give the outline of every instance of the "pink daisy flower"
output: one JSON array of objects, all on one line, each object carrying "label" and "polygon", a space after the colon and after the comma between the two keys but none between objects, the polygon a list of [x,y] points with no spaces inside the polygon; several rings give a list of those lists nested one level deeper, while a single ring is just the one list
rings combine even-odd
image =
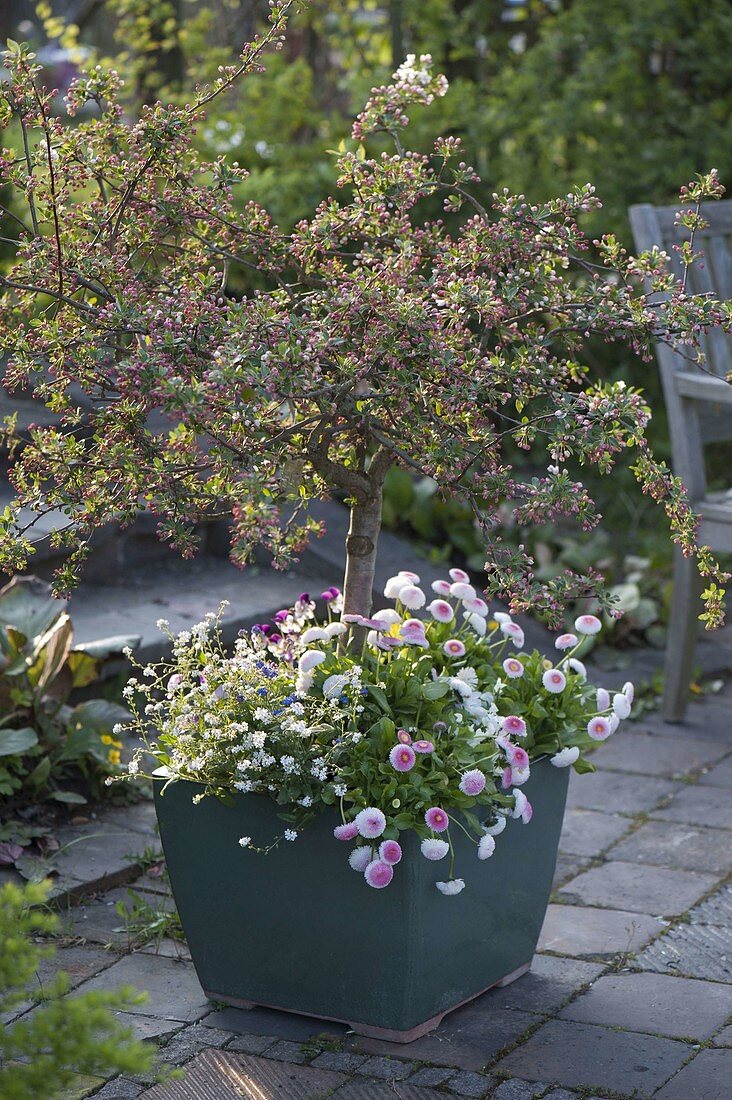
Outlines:
[{"label": "pink daisy flower", "polygon": [[511,621],[501,622],[497,619],[500,625],[500,629],[503,634],[511,640],[515,647],[520,649],[524,646],[525,638],[522,628],[517,624]]},{"label": "pink daisy flower", "polygon": [[524,667],[521,661],[516,658],[507,658],[502,665],[504,671],[510,679],[517,679],[524,675]]},{"label": "pink daisy flower", "polygon": [[507,766],[504,770],[502,774],[501,784],[503,789],[506,790],[512,786],[512,770],[510,766]]},{"label": "pink daisy flower", "polygon": [[517,769],[524,769],[529,767],[529,757],[527,751],[521,747],[509,744],[506,749],[507,757],[513,770]]},{"label": "pink daisy flower", "polygon": [[393,625],[401,622],[401,617],[393,608],[387,608],[376,611],[371,618],[377,621],[381,624],[385,623],[389,625]]},{"label": "pink daisy flower", "polygon": [[625,694],[618,693],[613,696],[613,710],[619,719],[625,719],[629,717],[631,710],[631,702]]},{"label": "pink daisy flower", "polygon": [[423,856],[432,861],[437,861],[445,857],[449,851],[449,845],[446,841],[436,838],[427,838],[421,841],[420,849]]},{"label": "pink daisy flower", "polygon": [[401,744],[394,745],[389,754],[389,760],[392,766],[399,772],[405,772],[409,771],[413,768],[416,761],[415,753],[411,745]]},{"label": "pink daisy flower", "polygon": [[555,648],[562,651],[572,648],[578,644],[578,639],[576,635],[571,633],[565,633],[556,638],[555,643]]},{"label": "pink daisy flower", "polygon": [[430,740],[421,739],[413,742],[412,747],[415,752],[422,754],[428,754],[434,751],[434,745]]},{"label": "pink daisy flower", "polygon": [[598,634],[602,628],[601,621],[595,616],[590,614],[586,614],[578,617],[575,621],[574,626],[576,631],[580,634],[591,636]]},{"label": "pink daisy flower", "polygon": [[480,597],[477,596],[472,598],[463,599],[463,605],[465,609],[472,613],[479,615],[484,618],[488,616],[489,610],[487,603]]},{"label": "pink daisy flower", "polygon": [[394,872],[391,865],[379,859],[371,862],[365,869],[364,876],[368,885],[376,889],[380,889],[384,888],[390,884],[393,878]]},{"label": "pink daisy flower", "polygon": [[487,630],[486,619],[477,613],[465,612],[465,616],[466,620],[476,633],[481,637],[485,635]]},{"label": "pink daisy flower", "polygon": [[402,643],[397,639],[392,636],[380,634],[378,630],[370,630],[367,635],[367,640],[368,644],[385,651],[390,651],[395,648],[399,647]]},{"label": "pink daisy flower", "polygon": [[309,671],[326,660],[327,654],[319,650],[309,650],[300,656],[298,663],[298,668],[303,673]]},{"label": "pink daisy flower", "polygon": [[470,576],[463,570],[458,568],[451,568],[449,571],[449,575],[453,582],[464,583],[470,583]]},{"label": "pink daisy flower", "polygon": [[394,840],[387,840],[380,845],[379,852],[379,859],[383,862],[390,865],[398,864],[402,858],[402,849],[398,842]]},{"label": "pink daisy flower", "polygon": [[414,572],[406,570],[399,570],[399,576],[404,578],[412,584],[417,585],[420,583],[420,576]]},{"label": "pink daisy flower", "polygon": [[558,768],[566,767],[571,765],[579,758],[580,752],[579,748],[575,746],[562,749],[550,758],[550,763],[554,766]]},{"label": "pink daisy flower", "polygon": [[494,853],[496,845],[494,837],[487,833],[480,839],[478,846],[478,857],[480,860],[484,860],[488,858]]},{"label": "pink daisy flower", "polygon": [[431,807],[425,812],[424,819],[429,828],[436,832],[443,832],[449,827],[449,818],[446,812],[441,807]]},{"label": "pink daisy flower", "polygon": [[412,738],[408,731],[404,729],[398,729],[397,732],[397,739],[401,744],[410,745],[412,744]]},{"label": "pink daisy flower", "polygon": [[526,795],[520,789],[512,792],[514,796],[514,809],[511,816],[515,819],[521,819],[525,824],[529,823],[533,814],[533,809]]},{"label": "pink daisy flower", "polygon": [[466,651],[465,645],[458,639],[448,639],[443,645],[443,652],[448,656],[458,658],[464,656]]},{"label": "pink daisy flower", "polygon": [[336,839],[342,841],[348,841],[354,839],[358,834],[358,828],[355,821],[344,824],[338,826],[333,830],[333,834]]},{"label": "pink daisy flower", "polygon": [[530,777],[530,770],[529,766],[521,767],[511,765],[511,778],[513,787],[518,787],[524,784]]},{"label": "pink daisy flower", "polygon": [[352,625],[356,625],[378,631],[383,631],[387,629],[386,625],[382,620],[374,618],[370,618],[355,614],[347,614],[342,616],[341,622]]},{"label": "pink daisy flower", "polygon": [[507,825],[507,817],[503,814],[499,814],[494,822],[490,825],[484,825],[483,828],[486,833],[494,837],[501,834],[505,829]]},{"label": "pink daisy flower", "polygon": [[569,658],[567,661],[567,666],[576,674],[584,681],[587,679],[587,671],[585,666],[578,658]]},{"label": "pink daisy flower", "polygon": [[372,850],[370,846],[365,845],[355,848],[350,854],[348,860],[350,867],[354,870],[363,873],[372,860]]},{"label": "pink daisy flower", "polygon": [[461,879],[455,879],[445,882],[436,882],[437,889],[443,894],[449,896],[453,896],[458,894],[465,888],[465,882]]},{"label": "pink daisy flower", "polygon": [[370,807],[361,811],[356,815],[355,822],[359,834],[368,839],[372,839],[381,835],[386,827],[386,819],[381,810],[375,807]]},{"label": "pink daisy flower", "polygon": [[432,582],[431,587],[432,591],[437,595],[442,597],[446,597],[450,596],[450,582],[439,579]]},{"label": "pink daisy flower", "polygon": [[462,600],[471,599],[475,599],[477,594],[473,586],[466,582],[454,582],[450,587],[451,596]]},{"label": "pink daisy flower", "polygon": [[460,790],[466,795],[475,797],[481,793],[485,787],[486,783],[486,776],[478,769],[472,769],[464,774],[461,778],[459,785]]},{"label": "pink daisy flower", "polygon": [[513,736],[517,736],[522,737],[526,735],[527,729],[525,721],[521,717],[514,715],[505,716],[502,723],[503,731]]},{"label": "pink daisy flower", "polygon": [[557,694],[563,691],[566,686],[566,679],[563,673],[559,669],[553,668],[547,670],[543,675],[542,682],[546,690],[553,694]]},{"label": "pink daisy flower", "polygon": [[622,691],[632,705],[634,698],[634,686],[632,682],[628,681],[623,686]]},{"label": "pink daisy flower", "polygon": [[446,623],[451,621],[454,617],[454,612],[452,607],[445,599],[435,599],[429,604],[427,609],[435,620]]},{"label": "pink daisy flower", "polygon": [[426,601],[425,595],[421,588],[417,587],[416,585],[408,584],[399,591],[398,598],[404,606],[410,610],[416,610],[424,606]]},{"label": "pink daisy flower", "polygon": [[601,687],[597,689],[596,703],[598,711],[606,711],[610,706],[610,696],[606,689]]},{"label": "pink daisy flower", "polygon": [[587,731],[590,737],[596,740],[601,741],[609,737],[612,732],[611,725],[607,718],[598,715],[592,718],[587,726]]}]

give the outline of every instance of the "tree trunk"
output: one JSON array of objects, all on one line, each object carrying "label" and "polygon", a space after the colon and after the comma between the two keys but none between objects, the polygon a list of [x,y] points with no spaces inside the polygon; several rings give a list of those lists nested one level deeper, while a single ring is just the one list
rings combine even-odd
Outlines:
[{"label": "tree trunk", "polygon": [[343,599],[343,613],[369,616],[371,609],[378,537],[381,527],[382,487],[378,484],[367,499],[353,502],[351,506],[349,531],[346,540],[346,566]]}]

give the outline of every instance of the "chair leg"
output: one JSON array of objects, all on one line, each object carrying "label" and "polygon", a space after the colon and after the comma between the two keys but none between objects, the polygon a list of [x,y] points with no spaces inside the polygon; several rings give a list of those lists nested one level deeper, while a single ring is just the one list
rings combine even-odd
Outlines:
[{"label": "chair leg", "polygon": [[679,722],[683,720],[686,709],[698,628],[697,618],[700,610],[701,583],[694,558],[685,558],[677,547],[674,552],[674,567],[672,601],[665,657],[662,715],[666,722]]}]

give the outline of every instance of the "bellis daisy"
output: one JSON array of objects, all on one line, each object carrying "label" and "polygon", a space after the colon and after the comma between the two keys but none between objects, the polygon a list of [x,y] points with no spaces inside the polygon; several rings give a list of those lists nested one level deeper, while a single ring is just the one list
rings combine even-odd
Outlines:
[{"label": "bellis daisy", "polygon": [[365,879],[368,885],[376,889],[381,889],[387,886],[391,883],[394,873],[393,868],[390,864],[379,859],[371,862],[366,868],[364,874]]},{"label": "bellis daisy", "polygon": [[394,746],[389,753],[389,760],[392,766],[399,772],[406,772],[411,770],[416,762],[416,758],[414,750],[410,745],[400,743]]},{"label": "bellis daisy", "polygon": [[459,894],[465,888],[465,882],[461,879],[454,879],[446,882],[436,882],[437,889],[444,895],[450,896]]},{"label": "bellis daisy", "polygon": [[566,686],[566,679],[564,675],[559,669],[551,668],[546,671],[542,677],[542,683],[546,690],[553,694],[557,694],[563,691]]},{"label": "bellis daisy", "polygon": [[356,816],[355,822],[359,834],[368,839],[372,839],[381,835],[386,827],[386,819],[382,811],[375,807],[370,807],[360,811]]},{"label": "bellis daisy", "polygon": [[441,807],[431,807],[425,812],[424,819],[429,828],[436,832],[441,832],[446,830],[449,825],[449,818],[446,812]]},{"label": "bellis daisy", "polygon": [[578,617],[575,621],[574,626],[576,631],[580,634],[589,636],[593,636],[597,634],[601,631],[602,627],[601,621],[595,616],[590,614],[586,614]]},{"label": "bellis daisy", "polygon": [[420,849],[423,856],[427,859],[434,861],[444,858],[449,853],[449,845],[447,842],[437,838],[427,838],[421,841]]}]

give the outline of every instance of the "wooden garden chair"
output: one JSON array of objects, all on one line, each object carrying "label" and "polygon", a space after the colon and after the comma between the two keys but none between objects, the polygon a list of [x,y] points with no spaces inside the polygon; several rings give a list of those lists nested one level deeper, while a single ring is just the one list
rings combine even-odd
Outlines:
[{"label": "wooden garden chair", "polygon": [[[732,372],[732,340],[722,332],[715,330],[702,340],[702,349],[706,357],[705,372],[661,342],[656,347],[668,417],[674,472],[683,480],[695,511],[701,516],[699,542],[717,552],[732,552],[732,488],[723,493],[707,491],[704,447],[732,439],[732,386],[726,379]],[[678,548],[675,552],[672,603],[665,659],[665,677],[662,712],[666,721],[675,722],[684,719],[697,635],[701,586],[693,559],[685,559]],[[701,211],[709,227],[695,232],[694,247],[704,253],[703,261],[692,264],[689,271],[686,288],[695,293],[709,292],[718,299],[732,299],[732,201],[704,203]],[[640,252],[656,246],[668,253],[673,270],[680,276],[683,268],[673,246],[688,238],[688,229],[675,226],[676,207],[656,207],[644,204],[630,207],[629,215],[636,247]]]}]

